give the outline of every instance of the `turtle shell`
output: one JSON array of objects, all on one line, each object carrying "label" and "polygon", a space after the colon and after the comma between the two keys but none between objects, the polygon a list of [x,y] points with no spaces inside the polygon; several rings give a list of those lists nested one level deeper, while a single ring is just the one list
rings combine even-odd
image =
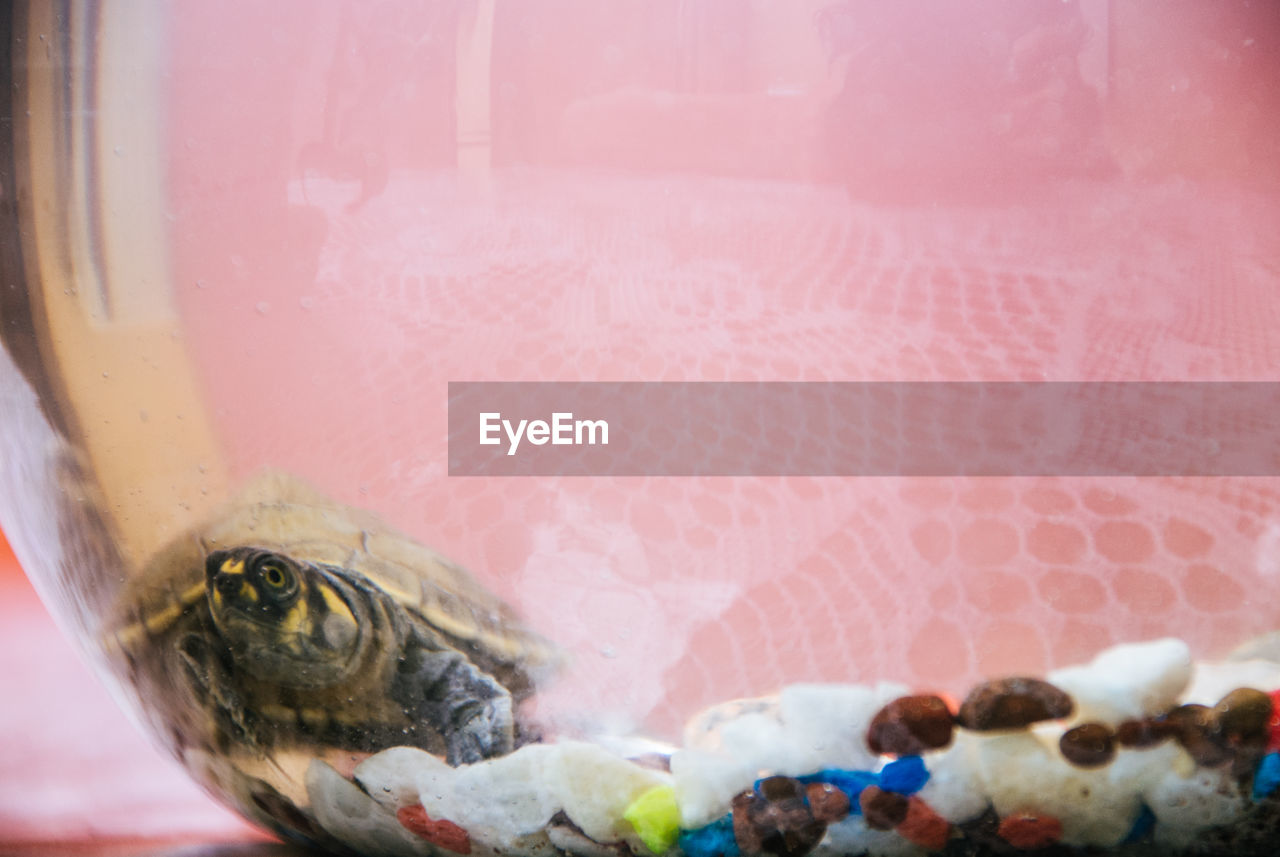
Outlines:
[{"label": "turtle shell", "polygon": [[[211,553],[246,546],[282,554],[295,561],[326,567],[365,582],[403,610],[404,621],[379,624],[373,633],[391,634],[395,625],[417,626],[446,650],[459,652],[476,675],[491,676],[517,703],[532,692],[536,678],[556,668],[561,656],[554,645],[522,624],[513,609],[457,565],[393,529],[371,513],[338,504],[289,474],[271,472],[261,475],[209,523],[183,534],[158,552],[124,591],[106,634],[106,649],[120,662],[161,734],[169,737],[178,756],[194,745],[205,752],[228,753],[239,740],[248,750],[261,751],[246,724],[237,720],[262,714],[264,694],[231,682],[190,681],[193,662],[197,672],[216,657],[192,647],[203,642],[217,645],[206,596],[205,562]],[[338,689],[342,700],[321,702],[340,709],[345,720],[367,733],[394,692],[386,673],[383,678],[362,677],[361,684]],[[373,750],[393,744],[397,727],[389,738],[348,744],[356,749]],[[399,640],[381,644],[389,649],[404,645],[403,632]],[[227,715],[238,706],[248,714]]]}]

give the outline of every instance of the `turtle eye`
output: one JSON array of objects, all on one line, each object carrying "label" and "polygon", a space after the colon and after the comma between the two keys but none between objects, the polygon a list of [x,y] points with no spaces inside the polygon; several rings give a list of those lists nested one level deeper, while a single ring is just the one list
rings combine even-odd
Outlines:
[{"label": "turtle eye", "polygon": [[282,589],[286,586],[287,580],[287,576],[283,570],[277,566],[273,565],[265,565],[260,570],[262,578],[268,585],[274,589]]}]

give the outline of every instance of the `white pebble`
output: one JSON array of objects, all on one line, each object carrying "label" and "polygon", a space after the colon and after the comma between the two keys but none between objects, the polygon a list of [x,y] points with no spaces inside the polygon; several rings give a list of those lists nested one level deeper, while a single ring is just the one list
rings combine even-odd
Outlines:
[{"label": "white pebble", "polygon": [[595,744],[615,755],[627,759],[649,755],[669,757],[678,748],[668,743],[636,734],[603,733],[590,735],[591,743]]},{"label": "white pebble", "polygon": [[1188,777],[1176,771],[1169,771],[1144,793],[1145,801],[1156,817],[1155,840],[1157,844],[1174,849],[1183,848],[1193,843],[1199,833],[1208,827],[1228,824],[1239,818],[1246,808],[1246,800],[1232,779],[1227,768],[1209,769],[1198,768]]},{"label": "white pebble", "polygon": [[473,765],[452,768],[437,760],[437,764],[425,766],[416,779],[420,800],[429,818],[449,820],[466,830],[472,838],[504,850],[513,848],[517,838],[538,832],[559,808],[544,781],[544,771],[552,762],[555,750],[553,745],[528,745],[506,756]]},{"label": "white pebble", "polygon": [[687,829],[699,828],[724,815],[733,797],[751,786],[757,775],[756,770],[740,760],[718,753],[702,750],[690,749],[676,752],[670,759],[671,773],[674,779],[676,796],[681,812],[681,826]]},{"label": "white pebble", "polygon": [[473,841],[505,850],[515,849],[516,843],[541,832],[552,816],[561,811],[589,837],[600,842],[625,841],[635,849],[643,844],[622,816],[628,805],[646,791],[672,782],[670,775],[637,765],[594,745],[580,742],[563,742],[549,745],[530,745],[499,758],[454,769],[428,753],[410,748],[393,748],[369,758],[356,769],[357,780],[389,811],[419,803],[430,818],[448,820],[466,830]]},{"label": "white pebble", "polygon": [[558,752],[551,758],[543,772],[545,786],[557,797],[555,801],[573,823],[592,839],[601,842],[626,841],[633,851],[643,854],[643,844],[629,823],[622,818],[627,807],[644,793],[656,787],[671,784],[671,777],[665,773],[640,766],[611,754],[595,745],[578,742],[562,742],[554,746]]},{"label": "white pebble", "polygon": [[780,694],[779,716],[783,727],[783,744],[789,757],[770,766],[770,772],[794,776],[809,774],[825,768],[873,769],[880,759],[867,748],[866,734],[871,721],[879,710],[889,702],[910,692],[907,686],[894,683],[881,683],[873,687],[836,684],[797,684],[786,687]]},{"label": "white pebble", "polygon": [[[516,838],[512,842],[510,851],[493,851],[485,850],[480,857],[510,857],[514,854],[524,857],[563,857],[551,841],[548,832],[540,831],[535,833]],[[438,851],[435,857],[449,857],[449,855]],[[472,845],[472,855],[477,855],[474,839]]]},{"label": "white pebble", "polygon": [[[540,831],[513,839],[509,849],[495,849],[474,838],[470,838],[470,852],[468,857],[510,857],[514,854],[523,857],[563,857],[562,853],[551,841],[547,831]],[[431,852],[434,857],[455,857],[452,853],[442,848],[437,848]]]},{"label": "white pebble", "polygon": [[564,825],[554,825],[548,829],[547,834],[550,843],[563,851],[582,857],[618,857],[618,850],[616,846],[599,844],[572,828]]},{"label": "white pebble", "polygon": [[919,857],[927,853],[925,849],[911,842],[895,832],[876,830],[867,826],[863,818],[852,815],[841,821],[828,826],[826,836],[814,850],[814,857],[841,857],[845,855],[869,855],[873,857]]},{"label": "white pebble", "polygon": [[686,724],[683,731],[683,747],[690,749],[717,752],[723,751],[722,730],[726,724],[747,715],[763,714],[777,721],[778,717],[779,702],[776,696],[736,699],[706,708],[692,717]]},{"label": "white pebble", "polygon": [[1169,774],[1173,773],[1180,777],[1189,777],[1197,768],[1196,763],[1180,744],[1173,740],[1169,740],[1155,746],[1142,749],[1121,749],[1107,770],[1112,780],[1139,794],[1145,794],[1152,789]]},{"label": "white pebble", "polygon": [[692,719],[684,731],[686,748],[673,754],[670,762],[685,828],[698,828],[726,814],[733,796],[750,787],[756,779],[771,775],[803,776],[825,768],[876,769],[881,760],[865,746],[865,734],[872,718],[885,704],[909,692],[905,685],[882,682],[874,687],[838,684],[798,684],[785,687],[778,696],[736,700],[708,709]]},{"label": "white pebble", "polygon": [[1184,702],[1213,706],[1234,689],[1249,687],[1269,692],[1280,687],[1280,664],[1264,660],[1245,660],[1215,663],[1203,662],[1196,664],[1192,681],[1183,698]]},{"label": "white pebble", "polygon": [[974,755],[985,789],[998,815],[1002,817],[1021,812],[1037,812],[1056,817],[1062,824],[1064,844],[1113,847],[1125,838],[1139,814],[1141,801],[1137,791],[1110,779],[1108,768],[1084,769],[1073,766],[1062,758],[1056,745],[1061,728],[978,737]]},{"label": "white pebble", "polygon": [[968,821],[982,814],[988,807],[989,801],[976,766],[974,756],[978,742],[984,739],[964,730],[956,730],[952,744],[946,749],[926,754],[925,759],[931,776],[918,796],[936,812],[953,823]]},{"label": "white pebble", "polygon": [[761,714],[750,713],[727,722],[721,727],[720,734],[723,753],[742,762],[758,773],[774,772],[788,765],[792,761],[794,754],[782,725],[777,719]]},{"label": "white pebble", "polygon": [[1103,651],[1088,665],[1065,668],[1049,673],[1047,680],[1072,696],[1076,707],[1069,723],[1098,722],[1114,727],[1124,720],[1161,715],[1174,706],[1190,680],[1192,665],[1189,647],[1181,640],[1167,638],[1148,642],[1119,645]]},{"label": "white pebble", "polygon": [[418,778],[424,770],[448,769],[447,765],[436,757],[418,748],[406,747],[394,747],[373,755],[357,766],[353,773],[354,777],[370,796],[392,812],[404,807],[420,803],[419,797]]},{"label": "white pebble", "polygon": [[394,815],[322,761],[315,760],[308,766],[305,781],[312,812],[323,829],[360,854],[394,857],[430,857],[435,853],[430,844],[403,827]]}]

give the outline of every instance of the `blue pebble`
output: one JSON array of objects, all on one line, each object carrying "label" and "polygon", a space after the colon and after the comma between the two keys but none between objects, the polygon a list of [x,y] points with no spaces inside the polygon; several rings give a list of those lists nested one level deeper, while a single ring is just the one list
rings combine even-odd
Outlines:
[{"label": "blue pebble", "polygon": [[1157,819],[1151,809],[1144,804],[1139,814],[1126,837],[1121,844],[1127,845],[1140,842],[1151,832],[1155,825]]},{"label": "blue pebble", "polygon": [[880,788],[886,791],[906,795],[914,794],[924,787],[930,776],[922,758],[918,756],[904,756],[885,765],[880,774]]},{"label": "blue pebble", "polygon": [[678,840],[679,847],[687,857],[741,857],[741,853],[734,837],[732,819],[730,814],[698,829],[681,831]]},{"label": "blue pebble", "polygon": [[1252,796],[1255,801],[1268,796],[1280,788],[1280,753],[1269,753],[1263,757],[1255,773],[1253,783]]}]

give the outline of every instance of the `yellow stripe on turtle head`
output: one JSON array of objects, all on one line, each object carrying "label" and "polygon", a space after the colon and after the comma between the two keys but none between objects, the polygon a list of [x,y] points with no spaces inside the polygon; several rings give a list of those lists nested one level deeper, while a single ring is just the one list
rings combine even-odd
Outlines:
[{"label": "yellow stripe on turtle head", "polygon": [[298,588],[297,599],[293,606],[286,612],[279,624],[279,631],[281,636],[310,634],[311,624],[306,594],[308,589],[305,581],[298,580]]},{"label": "yellow stripe on turtle head", "polygon": [[282,633],[289,634],[298,634],[303,633],[303,625],[307,616],[307,608],[305,603],[298,602],[286,614],[281,621],[280,626]]},{"label": "yellow stripe on turtle head", "polygon": [[346,602],[336,593],[332,587],[326,584],[321,584],[319,588],[326,605],[332,614],[335,614],[353,626],[357,626],[357,622]]},{"label": "yellow stripe on turtle head", "polygon": [[238,574],[243,575],[245,571],[245,565],[243,560],[226,559],[218,571],[223,574],[232,575]]},{"label": "yellow stripe on turtle head", "polygon": [[246,581],[243,581],[238,596],[241,600],[257,603],[259,600],[259,594],[257,588]]},{"label": "yellow stripe on turtle head", "polygon": [[206,584],[203,578],[200,582],[191,586],[180,595],[179,602],[184,608],[204,599],[206,591]]}]

